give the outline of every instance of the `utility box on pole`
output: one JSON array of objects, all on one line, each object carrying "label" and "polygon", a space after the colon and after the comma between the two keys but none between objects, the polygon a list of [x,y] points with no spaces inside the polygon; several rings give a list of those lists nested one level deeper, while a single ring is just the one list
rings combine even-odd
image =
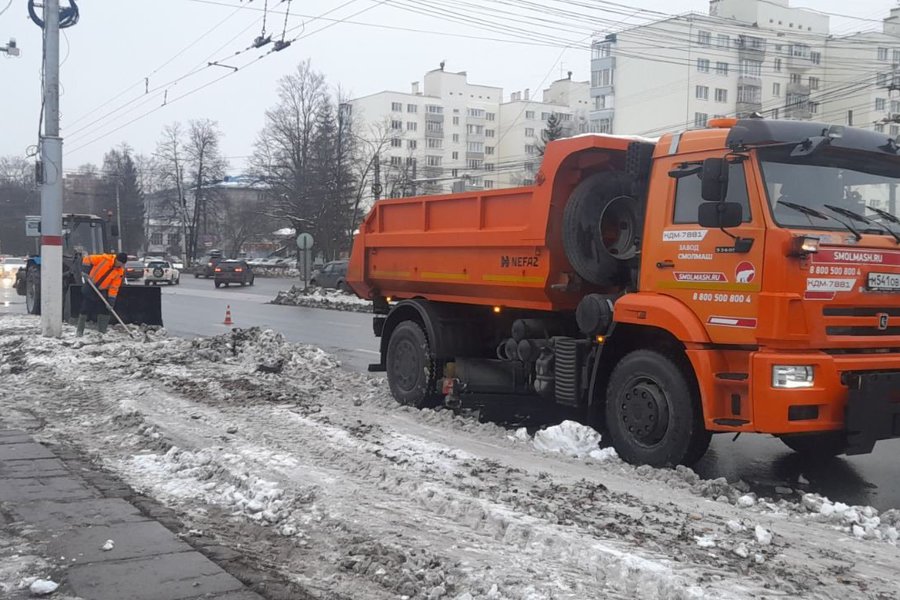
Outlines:
[{"label": "utility box on pole", "polygon": [[40,182],[41,196],[41,330],[44,337],[61,337],[63,309],[62,254],[62,207],[63,185],[62,146],[59,123],[59,31],[60,19],[59,0],[44,0],[43,6],[44,48],[44,132],[40,139],[42,178]]}]

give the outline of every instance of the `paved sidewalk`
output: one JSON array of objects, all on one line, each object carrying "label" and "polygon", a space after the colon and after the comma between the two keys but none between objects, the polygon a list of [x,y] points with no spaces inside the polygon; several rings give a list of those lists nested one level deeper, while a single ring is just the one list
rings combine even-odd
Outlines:
[{"label": "paved sidewalk", "polygon": [[[43,445],[36,443],[25,431],[0,428],[0,511],[10,522],[6,526],[15,528],[43,551],[44,557],[58,568],[54,569],[55,580],[61,584],[57,594],[66,594],[88,600],[191,600],[205,598],[220,600],[263,600],[259,596],[155,520],[145,516],[133,505],[120,497],[109,497],[89,482],[92,473],[73,473],[60,458]],[[106,552],[102,548],[107,540],[114,540],[114,547]]]}]

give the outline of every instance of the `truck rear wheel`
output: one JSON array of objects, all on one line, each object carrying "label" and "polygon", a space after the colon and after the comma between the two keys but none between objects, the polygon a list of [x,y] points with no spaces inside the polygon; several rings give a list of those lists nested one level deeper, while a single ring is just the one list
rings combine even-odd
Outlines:
[{"label": "truck rear wheel", "polygon": [[41,314],[41,298],[40,275],[40,269],[37,267],[29,267],[26,272],[25,279],[26,303],[26,307],[28,314],[37,315]]},{"label": "truck rear wheel", "polygon": [[844,453],[847,448],[847,441],[846,434],[840,430],[827,432],[781,437],[781,441],[793,451],[807,458],[828,459]]},{"label": "truck rear wheel", "polygon": [[668,356],[651,350],[637,350],[625,356],[614,369],[609,382],[606,403],[606,427],[614,447],[621,457],[628,462],[659,467],[693,463],[703,455],[708,447],[712,435],[704,428],[698,395],[683,368]]},{"label": "truck rear wheel", "polygon": [[435,374],[434,359],[427,336],[420,325],[412,321],[404,321],[397,326],[392,333],[387,347],[386,368],[388,381],[393,397],[402,405],[424,408],[436,405],[441,397],[435,393]]}]

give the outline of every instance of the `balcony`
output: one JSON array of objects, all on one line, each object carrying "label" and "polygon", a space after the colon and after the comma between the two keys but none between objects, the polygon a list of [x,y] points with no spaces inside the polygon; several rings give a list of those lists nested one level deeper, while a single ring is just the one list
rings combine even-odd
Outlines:
[{"label": "balcony", "polygon": [[739,49],[739,58],[747,58],[760,61],[766,52],[766,40],[758,37],[745,35],[740,35],[735,42],[735,46]]},{"label": "balcony", "polygon": [[744,86],[757,88],[761,89],[762,85],[762,81],[760,75],[752,75],[741,73],[739,73],[738,80],[738,86]]},{"label": "balcony", "polygon": [[439,138],[443,139],[444,135],[443,128],[437,129],[432,129],[426,126],[425,133],[425,138]]},{"label": "balcony", "polygon": [[431,113],[425,112],[425,118],[426,122],[444,123],[444,114],[440,113]]},{"label": "balcony", "polygon": [[789,105],[784,108],[784,117],[790,119],[795,119],[808,120],[812,118],[812,114],[809,108],[809,102],[802,102],[804,103]]},{"label": "balcony", "polygon": [[797,71],[805,71],[813,68],[815,65],[809,56],[788,56],[785,61],[785,65],[788,70]]},{"label": "balcony", "polygon": [[787,94],[794,94],[807,97],[809,96],[811,90],[808,84],[801,83],[795,82],[789,82],[786,87]]}]

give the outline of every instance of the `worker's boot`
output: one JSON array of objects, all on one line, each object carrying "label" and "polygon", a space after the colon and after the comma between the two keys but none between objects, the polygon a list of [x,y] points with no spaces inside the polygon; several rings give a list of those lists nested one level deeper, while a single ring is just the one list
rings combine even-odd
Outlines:
[{"label": "worker's boot", "polygon": [[110,320],[110,315],[97,315],[97,322],[98,332],[104,335],[107,331]]},{"label": "worker's boot", "polygon": [[76,336],[82,338],[86,324],[87,316],[82,314],[78,318],[76,330]]}]

